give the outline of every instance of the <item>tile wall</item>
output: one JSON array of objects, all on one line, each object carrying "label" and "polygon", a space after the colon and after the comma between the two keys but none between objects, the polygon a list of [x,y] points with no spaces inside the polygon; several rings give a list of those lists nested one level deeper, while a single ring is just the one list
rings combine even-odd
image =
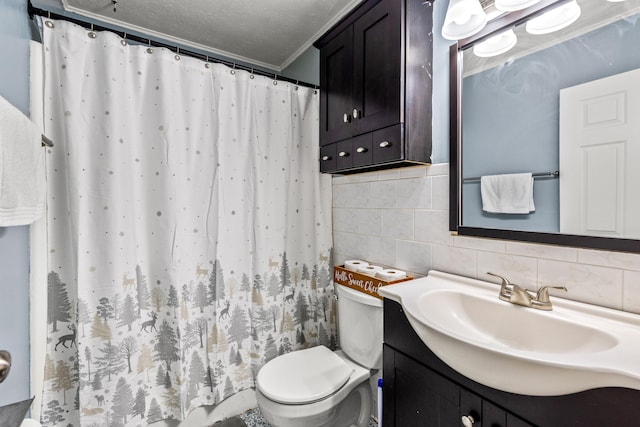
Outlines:
[{"label": "tile wall", "polygon": [[347,259],[361,259],[423,275],[432,269],[490,281],[485,272],[490,271],[507,276],[512,281],[531,289],[546,285],[565,285],[568,289],[567,298],[640,314],[640,254],[622,253],[451,235],[448,229],[448,163],[385,171],[333,177],[333,230],[335,263],[341,263]]}]

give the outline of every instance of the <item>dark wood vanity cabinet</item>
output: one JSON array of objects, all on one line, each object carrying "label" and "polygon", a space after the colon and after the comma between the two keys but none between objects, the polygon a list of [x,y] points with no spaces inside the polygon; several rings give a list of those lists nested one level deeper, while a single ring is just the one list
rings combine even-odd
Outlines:
[{"label": "dark wood vanity cabinet", "polygon": [[346,173],[403,166],[430,162],[431,151],[432,35],[432,4],[419,0],[369,0],[362,3],[314,44],[320,51],[320,159],[321,171]]},{"label": "dark wood vanity cabinet", "polygon": [[634,406],[640,401],[640,391],[616,387],[595,389],[568,395],[543,397],[520,395],[501,391],[482,385],[463,376],[449,367],[429,350],[412,329],[398,303],[384,299],[383,407],[383,427],[444,427],[463,426],[462,416],[473,416],[473,427],[570,427],[638,427],[640,422]]}]

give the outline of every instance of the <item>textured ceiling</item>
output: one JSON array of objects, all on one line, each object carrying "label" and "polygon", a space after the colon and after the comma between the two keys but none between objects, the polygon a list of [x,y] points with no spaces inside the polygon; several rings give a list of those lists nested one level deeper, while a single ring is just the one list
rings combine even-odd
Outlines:
[{"label": "textured ceiling", "polygon": [[66,10],[164,39],[178,44],[182,44],[221,55],[239,61],[246,62],[280,71],[287,66],[309,47],[313,42],[355,6],[361,0],[263,0],[259,1],[239,0],[117,0],[115,13],[113,0],[63,0],[63,5]]}]

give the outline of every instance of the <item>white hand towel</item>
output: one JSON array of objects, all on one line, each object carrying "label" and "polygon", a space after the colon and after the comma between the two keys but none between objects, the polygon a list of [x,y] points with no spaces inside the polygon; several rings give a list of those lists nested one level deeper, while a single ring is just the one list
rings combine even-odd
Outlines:
[{"label": "white hand towel", "polygon": [[531,173],[520,173],[518,174],[510,174],[483,176],[481,178],[481,191],[483,210],[492,213],[525,214],[535,211],[533,196],[533,184],[534,180]]},{"label": "white hand towel", "polygon": [[20,111],[0,96],[0,227],[30,224],[39,218],[44,211],[45,194],[44,153],[42,146],[42,135],[40,129]]}]

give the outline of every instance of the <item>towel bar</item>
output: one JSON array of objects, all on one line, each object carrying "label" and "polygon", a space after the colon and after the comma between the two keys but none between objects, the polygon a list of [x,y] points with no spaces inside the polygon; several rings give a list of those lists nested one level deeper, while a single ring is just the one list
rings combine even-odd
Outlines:
[{"label": "towel bar", "polygon": [[[557,171],[551,172],[533,173],[532,176],[533,178],[546,177],[554,178],[558,178],[560,174],[560,172],[556,170]],[[481,181],[481,177],[472,177],[470,178],[463,178],[463,182]]]}]

